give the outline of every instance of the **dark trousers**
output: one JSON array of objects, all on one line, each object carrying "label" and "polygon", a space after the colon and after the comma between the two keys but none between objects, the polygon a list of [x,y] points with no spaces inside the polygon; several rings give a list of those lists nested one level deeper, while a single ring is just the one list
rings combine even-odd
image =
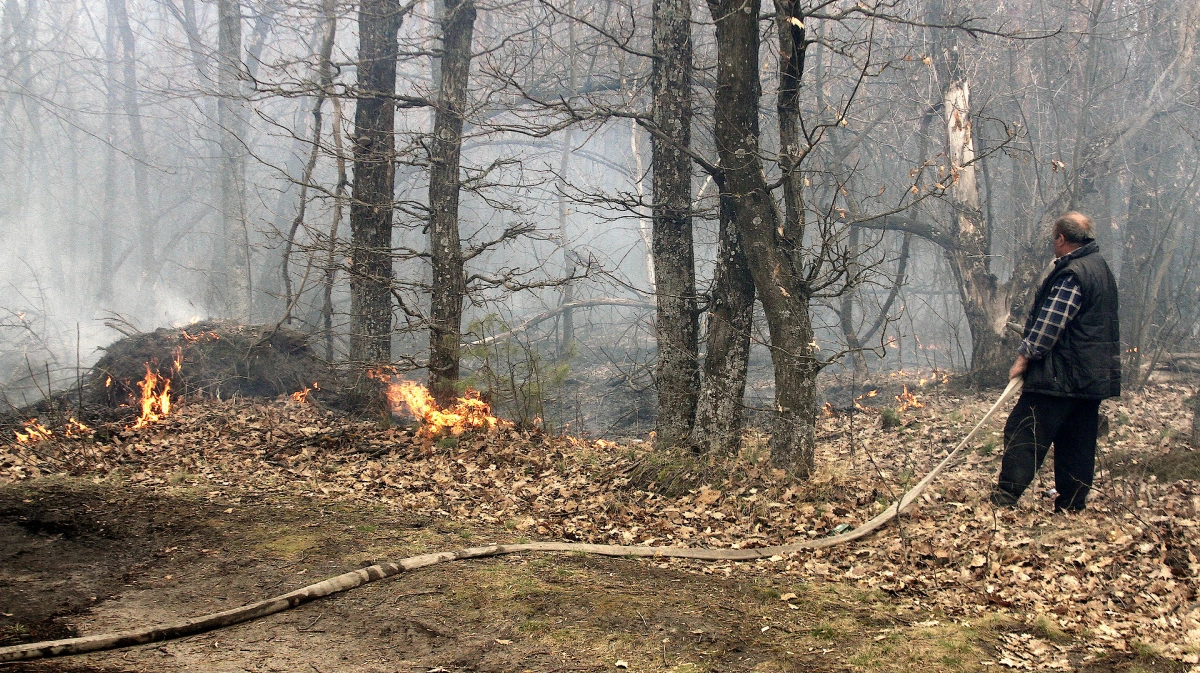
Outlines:
[{"label": "dark trousers", "polygon": [[1060,397],[1034,393],[1023,393],[1008,418],[1004,431],[1005,449],[994,502],[1013,505],[1030,484],[1053,443],[1054,451],[1055,487],[1058,493],[1055,503],[1055,510],[1081,511],[1093,481],[1100,401]]}]

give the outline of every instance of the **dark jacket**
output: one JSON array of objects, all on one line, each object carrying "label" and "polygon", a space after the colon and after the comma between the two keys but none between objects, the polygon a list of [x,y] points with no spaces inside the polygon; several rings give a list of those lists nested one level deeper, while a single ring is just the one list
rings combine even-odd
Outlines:
[{"label": "dark jacket", "polygon": [[1082,303],[1078,312],[1062,331],[1057,342],[1043,358],[1029,362],[1024,378],[1024,391],[1058,396],[1099,400],[1120,395],[1121,351],[1118,318],[1118,297],[1116,281],[1094,240],[1060,259],[1039,288],[1025,327],[1026,334],[1030,331],[1045,300],[1056,279],[1072,273],[1081,285]]}]

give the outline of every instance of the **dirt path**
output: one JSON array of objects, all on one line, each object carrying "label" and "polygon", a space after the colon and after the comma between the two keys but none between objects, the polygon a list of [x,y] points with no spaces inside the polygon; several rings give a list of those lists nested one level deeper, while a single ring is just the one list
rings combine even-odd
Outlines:
[{"label": "dirt path", "polygon": [[[719,671],[985,670],[999,640],[1014,628],[1001,620],[954,624],[893,603],[886,594],[833,584],[789,584],[764,578],[721,578],[697,573],[690,564],[561,555],[493,559],[446,565],[375,584],[249,624],[161,645],[8,667],[8,671],[540,671],[614,670],[619,659],[642,671]],[[405,516],[376,505],[351,505],[297,497],[207,499],[202,493],[95,485],[83,480],[53,478],[0,487],[0,638],[9,643],[106,631],[227,608],[379,560],[491,541],[507,541],[507,531]],[[1187,670],[1161,660],[1123,656],[1103,662],[1109,670]]]}]

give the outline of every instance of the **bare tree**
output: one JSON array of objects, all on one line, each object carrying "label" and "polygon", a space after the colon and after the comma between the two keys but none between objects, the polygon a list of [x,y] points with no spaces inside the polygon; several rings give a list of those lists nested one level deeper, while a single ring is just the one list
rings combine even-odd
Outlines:
[{"label": "bare tree", "polygon": [[429,242],[432,268],[430,328],[429,387],[436,401],[446,406],[457,397],[456,385],[461,365],[459,345],[461,340],[463,305],[467,290],[459,228],[460,166],[464,112],[466,108],[472,44],[476,11],[473,0],[444,0],[442,22],[442,52],[437,103],[433,133],[430,143],[429,206]]},{"label": "bare tree", "polygon": [[653,0],[653,64],[652,68],[653,122],[658,132],[652,138],[653,184],[653,254],[657,304],[656,325],[658,354],[656,377],[658,394],[657,441],[660,446],[672,446],[689,441],[695,417],[700,384],[698,366],[698,321],[691,208],[692,159],[688,152],[691,144],[692,89],[691,0]]},{"label": "bare tree", "polygon": [[703,366],[703,376],[695,422],[695,444],[700,450],[732,454],[740,447],[744,418],[744,400],[753,316],[755,291],[746,256],[736,224],[731,197],[726,193],[720,196],[719,212],[718,248],[714,275],[708,298],[706,349]]},{"label": "bare tree", "polygon": [[128,128],[134,182],[135,204],[141,267],[140,298],[153,306],[154,296],[152,289],[158,269],[156,235],[157,225],[150,211],[148,177],[147,172],[150,162],[142,120],[136,61],[136,42],[126,9],[125,0],[108,0],[108,18],[115,26],[121,46],[121,59],[123,78],[123,107]]},{"label": "bare tree", "polygon": [[218,0],[217,101],[221,160],[220,183],[221,236],[215,268],[221,276],[222,303],[226,314],[248,322],[252,303],[249,230],[245,200],[246,155],[244,146],[247,128],[243,108],[245,96],[242,90],[243,80],[241,9],[240,0]]},{"label": "bare tree", "polygon": [[385,365],[391,362],[392,292],[392,227],[395,141],[394,126],[398,34],[405,11],[396,0],[363,0],[358,12],[359,44],[355,123],[353,140],[354,176],[350,214],[351,237],[349,274],[351,291],[350,332],[350,360],[362,367]]}]

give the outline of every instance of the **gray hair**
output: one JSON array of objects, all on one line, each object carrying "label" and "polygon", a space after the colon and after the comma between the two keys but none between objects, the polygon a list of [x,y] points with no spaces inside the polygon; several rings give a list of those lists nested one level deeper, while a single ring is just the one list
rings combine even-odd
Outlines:
[{"label": "gray hair", "polygon": [[1064,236],[1065,240],[1071,243],[1082,244],[1095,239],[1093,224],[1087,216],[1074,210],[1060,216],[1054,221],[1052,233],[1055,238],[1060,234]]}]

